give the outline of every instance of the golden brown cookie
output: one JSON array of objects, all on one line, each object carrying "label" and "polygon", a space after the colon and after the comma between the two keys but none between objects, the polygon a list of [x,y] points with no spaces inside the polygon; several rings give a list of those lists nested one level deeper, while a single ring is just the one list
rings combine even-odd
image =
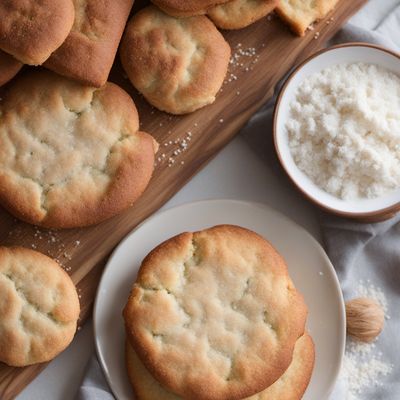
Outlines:
[{"label": "golden brown cookie", "polygon": [[130,80],[139,92],[153,105],[159,109],[174,114],[183,114],[191,112],[214,102],[217,94],[223,83],[227,70],[230,58],[230,47],[211,21],[206,16],[199,16],[181,19],[170,16],[153,6],[149,6],[142,10],[133,17],[128,24],[121,45],[120,53],[123,66]]},{"label": "golden brown cookie", "polygon": [[54,51],[62,44],[70,32],[74,19],[74,8],[71,0],[2,0],[0,3],[0,48],[10,54],[23,63],[33,65],[41,65],[50,55]]},{"label": "golden brown cookie", "polygon": [[75,8],[75,22],[69,35],[65,41],[51,56],[45,63],[46,67],[62,75],[73,78],[86,84],[97,87],[104,85],[108,78],[128,16],[133,4],[133,0],[73,0]]},{"label": "golden brown cookie", "polygon": [[269,14],[275,9],[279,2],[279,0],[230,0],[229,2],[219,5],[213,7],[208,10],[207,14],[217,27],[224,29],[240,29],[248,26]]},{"label": "golden brown cookie", "polygon": [[154,154],[157,147],[152,137],[146,133],[138,132],[139,122],[136,108],[130,96],[114,83],[108,83],[98,90],[46,71],[28,73],[10,87],[1,104],[0,135],[0,204],[17,217],[30,223],[47,227],[60,228],[80,227],[98,223],[119,213],[132,205],[145,189],[150,179],[154,166]]},{"label": "golden brown cookie", "polygon": [[255,233],[237,226],[223,225],[193,233],[184,233],[164,242],[152,251],[144,260],[124,311],[127,338],[142,361],[156,379],[166,388],[184,398],[194,398],[204,400],[231,400],[242,399],[263,391],[281,377],[290,364],[297,339],[303,335],[307,311],[303,298],[296,290],[289,276],[284,260],[267,241]]},{"label": "golden brown cookie", "polygon": [[205,14],[208,9],[218,4],[225,3],[230,0],[150,0],[160,8],[167,13],[172,16],[181,17],[185,17]]},{"label": "golden brown cookie", "polygon": [[279,16],[286,22],[287,22],[293,31],[300,36],[304,35],[308,27],[314,22],[325,17],[337,4],[338,0],[281,0],[276,10]]},{"label": "golden brown cookie", "polygon": [[[244,400],[301,400],[307,388],[310,381],[314,365],[315,353],[313,341],[309,335],[305,333],[296,343],[291,364],[279,380],[263,391]],[[127,340],[125,350],[125,357],[128,375],[130,381],[134,390],[136,400],[182,400],[182,398],[167,390],[162,386],[155,379],[144,366]]]},{"label": "golden brown cookie", "polygon": [[53,260],[42,254],[32,250],[19,247],[10,248],[0,247],[0,361],[12,366],[24,366],[48,361],[52,359],[67,347],[73,339],[76,329],[80,311],[79,301],[76,289],[68,274]]},{"label": "golden brown cookie", "polygon": [[0,50],[0,86],[1,86],[6,83],[14,77],[20,70],[23,66],[24,65],[8,54]]}]

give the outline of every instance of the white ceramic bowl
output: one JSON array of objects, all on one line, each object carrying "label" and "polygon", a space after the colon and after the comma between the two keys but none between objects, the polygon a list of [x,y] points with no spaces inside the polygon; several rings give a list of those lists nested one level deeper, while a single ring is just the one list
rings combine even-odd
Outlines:
[{"label": "white ceramic bowl", "polygon": [[350,43],[325,49],[313,55],[297,67],[290,75],[281,91],[276,104],[274,116],[274,135],[275,147],[282,166],[292,181],[303,194],[314,203],[327,211],[343,216],[368,221],[387,219],[400,211],[400,188],[383,197],[372,199],[342,200],[324,191],[314,184],[297,166],[292,158],[288,142],[287,132],[285,126],[289,113],[289,106],[295,96],[296,90],[303,81],[309,76],[335,64],[360,62],[376,64],[386,68],[400,76],[400,55],[378,46],[362,43]]}]

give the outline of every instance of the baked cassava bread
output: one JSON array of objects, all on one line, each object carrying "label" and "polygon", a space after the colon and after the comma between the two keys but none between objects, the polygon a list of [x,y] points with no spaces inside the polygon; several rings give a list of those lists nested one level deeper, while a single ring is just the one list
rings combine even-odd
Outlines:
[{"label": "baked cassava bread", "polygon": [[48,361],[52,359],[67,347],[72,340],[76,331],[80,310],[79,301],[76,289],[68,274],[53,260],[38,252],[20,247],[0,247],[0,361],[12,366],[20,367]]},{"label": "baked cassava bread", "polygon": [[73,27],[65,41],[50,57],[45,63],[46,67],[60,74],[77,80],[91,86],[100,87],[106,83],[115,58],[120,40],[133,4],[133,0],[73,0],[75,9],[75,18]]},{"label": "baked cassava bread", "polygon": [[307,29],[313,22],[323,18],[335,7],[339,0],[280,0],[280,4],[278,5],[276,10],[278,14],[290,27],[294,32],[300,36],[304,36]]},{"label": "baked cassava bread", "polygon": [[121,212],[133,204],[146,188],[154,168],[154,154],[158,146],[150,135],[139,131],[139,122],[137,110],[130,96],[116,84],[108,83],[99,89],[89,87],[47,71],[29,73],[16,80],[6,93],[0,107],[0,204],[17,217],[27,222],[44,227],[59,228],[81,227],[98,223]]},{"label": "baked cassava bread", "polygon": [[253,232],[237,226],[223,225],[193,233],[184,233],[166,241],[153,250],[144,260],[124,311],[127,338],[141,360],[156,380],[168,390],[184,398],[194,398],[204,400],[238,400],[259,393],[279,379],[291,363],[294,347],[297,339],[303,335],[307,311],[303,298],[295,288],[289,276],[284,260],[265,239]]},{"label": "baked cassava bread", "polygon": [[64,41],[68,35],[73,25],[75,12],[73,7],[72,0],[2,0],[0,3],[0,49],[10,54],[23,63],[33,65],[41,65]]},{"label": "baked cassava bread", "polygon": [[217,94],[223,83],[228,68],[230,57],[230,47],[221,34],[207,17],[201,16],[180,19],[169,16],[152,5],[143,9],[133,16],[127,26],[120,48],[120,54],[123,67],[132,83],[152,105],[163,111],[174,114],[183,114],[191,112],[214,102]]},{"label": "baked cassava bread", "polygon": [[206,13],[218,28],[231,30],[244,28],[264,17],[273,11],[279,3],[279,0],[230,0],[229,2],[212,7]]},{"label": "baked cassava bread", "polygon": [[[304,334],[296,343],[291,364],[282,376],[273,384],[263,391],[244,400],[301,400],[309,384],[314,366],[315,354],[314,345],[312,339],[308,334]],[[128,376],[134,390],[136,400],[183,400],[179,396],[167,390],[158,382],[155,379],[145,367],[127,340],[125,350],[125,358]]]},{"label": "baked cassava bread", "polygon": [[181,17],[186,17],[190,16],[206,14],[207,10],[215,5],[225,3],[230,0],[153,0],[151,1],[165,12],[172,16]]}]

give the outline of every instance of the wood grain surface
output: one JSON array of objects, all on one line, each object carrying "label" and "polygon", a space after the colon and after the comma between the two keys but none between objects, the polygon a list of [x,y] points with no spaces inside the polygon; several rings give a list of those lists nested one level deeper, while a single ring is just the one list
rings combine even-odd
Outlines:
[{"label": "wood grain surface", "polygon": [[[334,12],[319,23],[302,38],[294,36],[278,18],[266,18],[243,30],[223,33],[231,45],[235,61],[231,63],[229,72],[222,90],[214,104],[187,116],[178,117],[159,112],[148,105],[129,83],[117,59],[110,79],[126,89],[133,97],[139,110],[142,129],[152,134],[160,144],[154,175],[148,189],[135,205],[123,214],[94,227],[61,231],[49,231],[30,226],[17,220],[0,208],[0,245],[21,245],[36,249],[57,259],[70,274],[78,289],[82,308],[81,325],[90,314],[97,286],[107,257],[124,236],[146,218],[157,210],[226,145],[246,122],[274,92],[275,85],[293,66],[318,49],[342,26],[344,22],[364,4],[367,0],[342,0]],[[11,400],[47,366],[41,365],[23,368],[12,368],[0,363],[0,400]]]}]

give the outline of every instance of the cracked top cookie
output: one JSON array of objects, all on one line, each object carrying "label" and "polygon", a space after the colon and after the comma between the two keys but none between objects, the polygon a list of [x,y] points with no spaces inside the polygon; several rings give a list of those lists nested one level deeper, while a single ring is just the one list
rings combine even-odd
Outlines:
[{"label": "cracked top cookie", "polygon": [[205,14],[209,8],[219,4],[225,3],[230,0],[150,0],[164,11],[170,15],[180,17],[185,17],[197,15]]},{"label": "cracked top cookie", "polygon": [[216,26],[222,29],[240,29],[248,26],[272,12],[279,3],[279,0],[231,0],[228,2],[211,8],[207,11],[207,15],[212,19]]},{"label": "cracked top cookie", "polygon": [[24,366],[49,361],[66,348],[73,339],[76,329],[80,311],[79,301],[76,289],[68,274],[53,260],[46,256],[33,250],[17,247],[12,248],[0,247],[0,361],[12,366]]},{"label": "cracked top cookie", "polygon": [[[314,345],[311,337],[307,333],[297,340],[294,351],[292,361],[289,367],[281,377],[272,385],[263,391],[244,400],[301,400],[309,384],[314,365],[315,355]],[[125,351],[125,356],[128,375],[134,390],[135,394],[137,400],[182,400],[182,398],[167,390],[162,386],[155,379],[144,366],[136,354],[131,345],[127,341]]]},{"label": "cracked top cookie", "polygon": [[17,80],[5,96],[0,108],[0,204],[17,217],[29,223],[52,228],[67,228],[91,225],[116,215],[134,203],[148,185],[154,166],[154,155],[157,145],[151,136],[138,130],[139,126],[137,110],[130,96],[114,83],[108,83],[100,89],[88,87],[46,71],[29,73]]},{"label": "cracked top cookie", "polygon": [[159,109],[174,114],[183,114],[191,112],[214,102],[217,94],[223,83],[227,71],[230,58],[230,47],[213,23],[205,15],[182,19],[171,17],[152,5],[140,11],[129,21],[121,44],[120,53],[122,64],[130,80],[139,92],[153,105]]},{"label": "cracked top cookie", "polygon": [[124,311],[124,316],[128,340],[141,360],[152,374],[164,387],[182,397],[206,400],[228,400],[242,399],[263,391],[281,377],[290,364],[297,339],[303,335],[307,311],[303,298],[296,290],[289,276],[284,260],[267,241],[255,233],[240,227],[224,225],[193,233],[183,233],[161,244],[148,255],[143,262]]},{"label": "cracked top cookie", "polygon": [[75,12],[72,0],[2,0],[0,3],[0,48],[10,54],[23,63],[33,65],[41,65],[50,55],[54,51],[62,44],[68,35],[73,25]]}]

